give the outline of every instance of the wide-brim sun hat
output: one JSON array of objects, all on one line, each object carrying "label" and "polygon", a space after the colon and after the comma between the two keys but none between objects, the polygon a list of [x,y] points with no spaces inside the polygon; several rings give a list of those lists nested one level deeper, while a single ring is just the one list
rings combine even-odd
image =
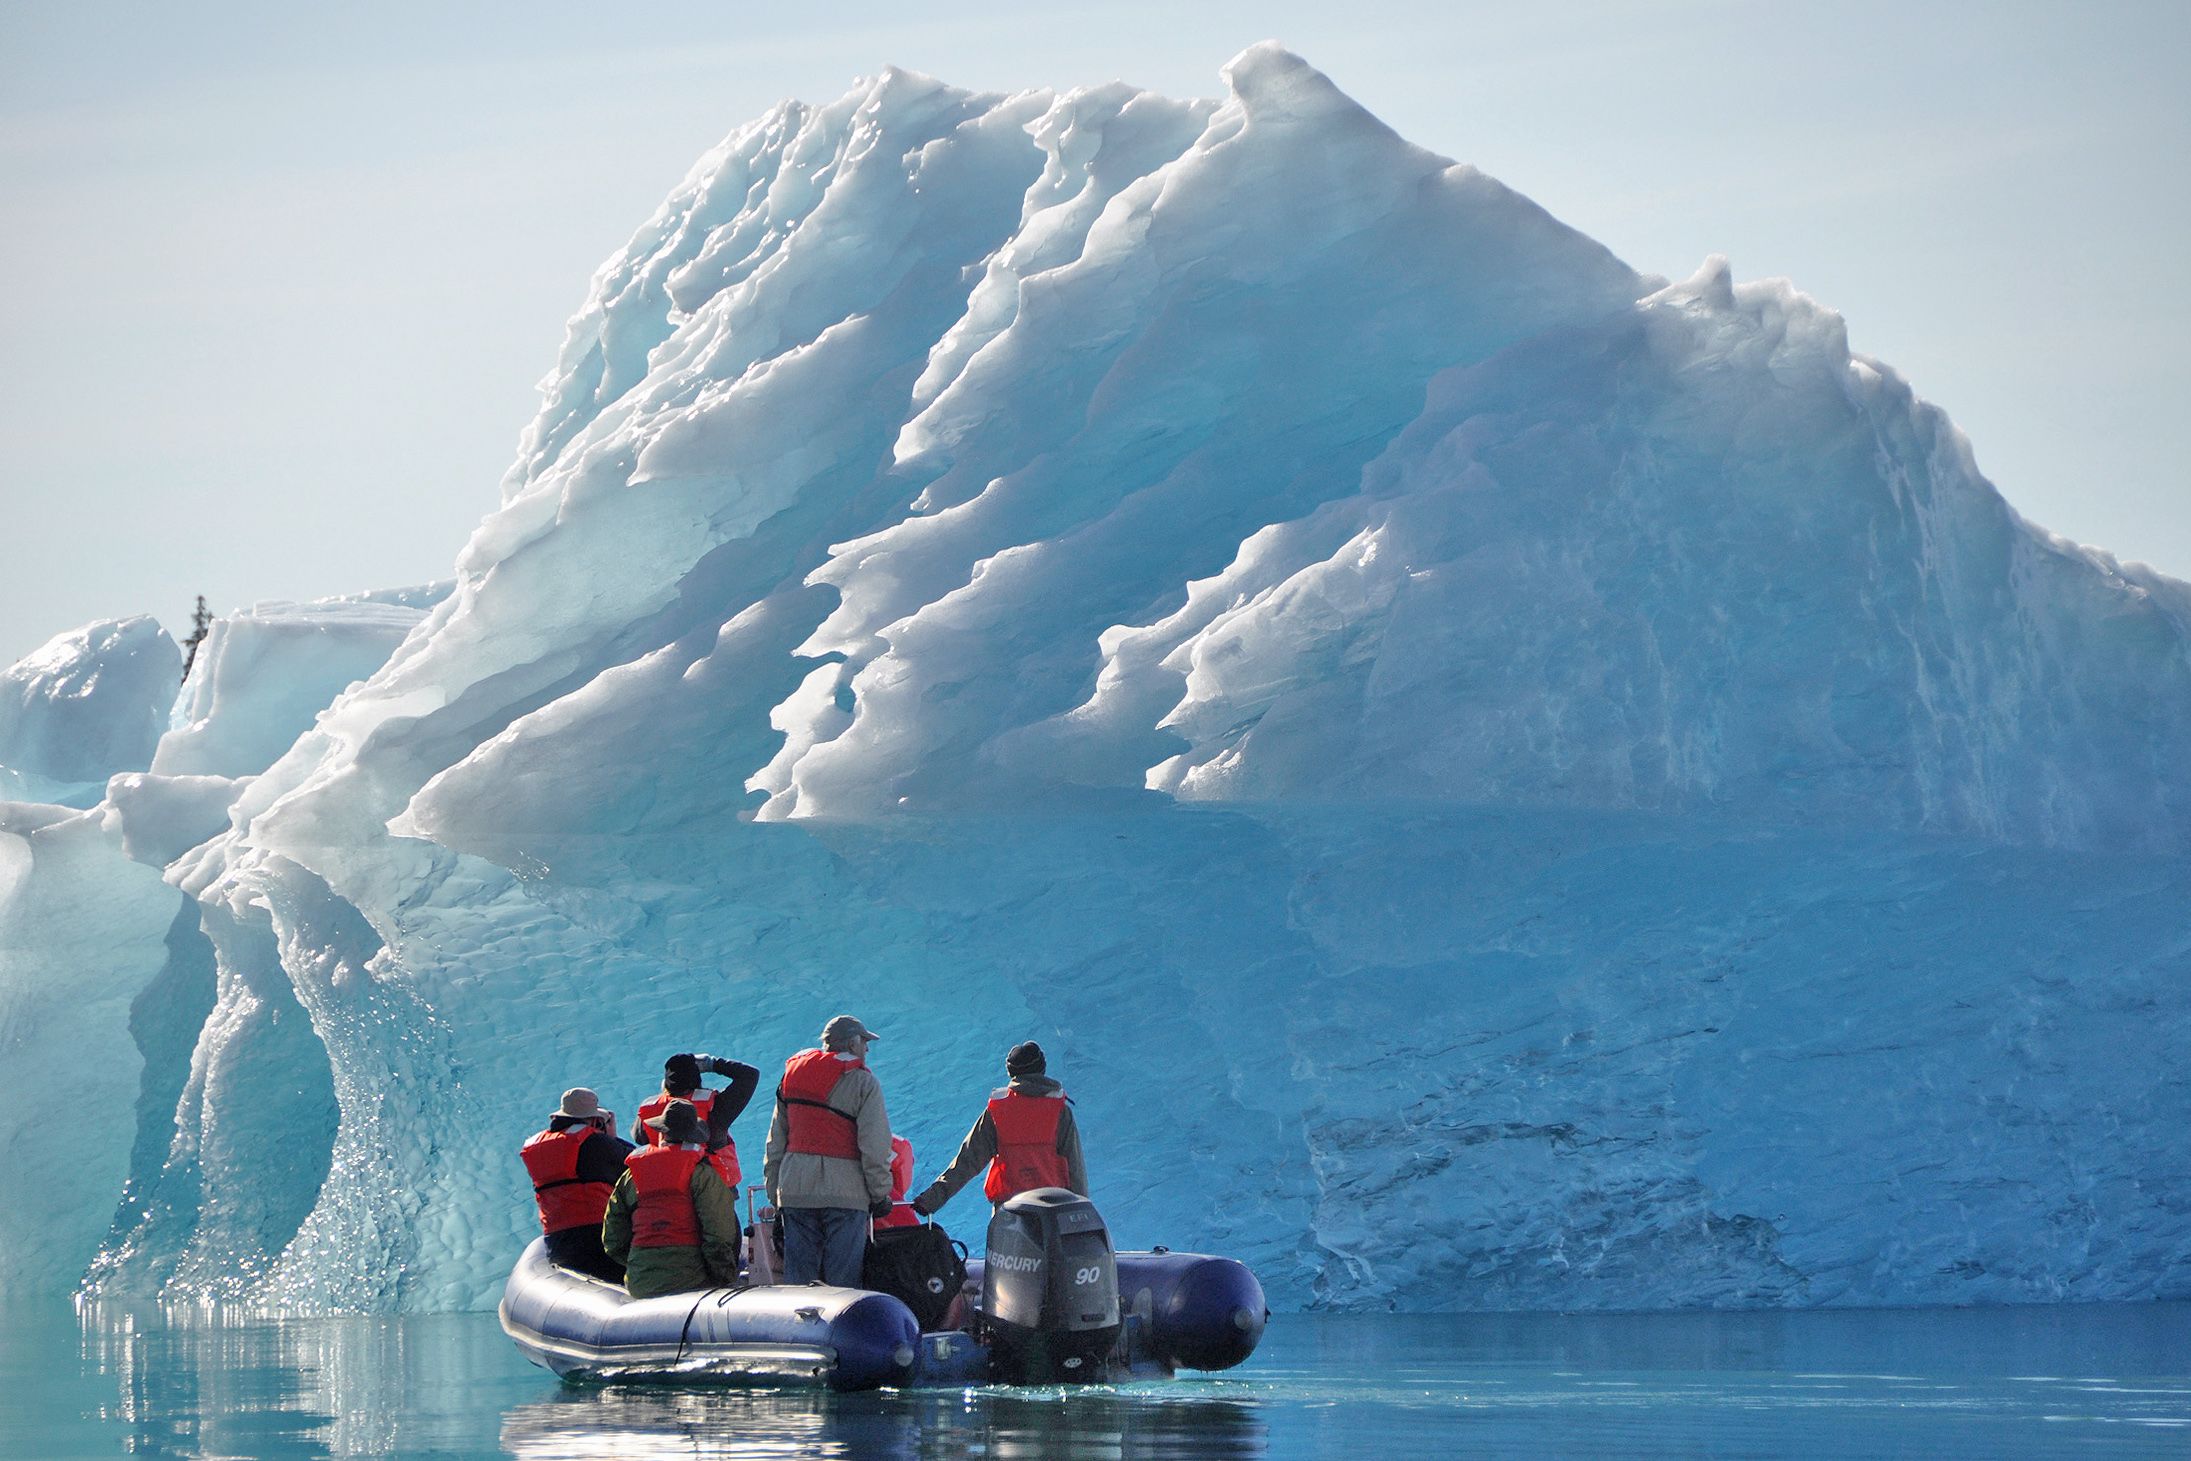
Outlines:
[{"label": "wide-brim sun hat", "polygon": [[659,1133],[668,1141],[677,1144],[702,1143],[706,1138],[706,1129],[692,1103],[681,1100],[672,1100],[658,1115],[644,1118],[641,1124]]},{"label": "wide-brim sun hat", "polygon": [[602,1107],[596,1092],[589,1088],[580,1087],[567,1090],[563,1093],[559,1107],[553,1115],[557,1117],[586,1120],[612,1117],[614,1113]]}]

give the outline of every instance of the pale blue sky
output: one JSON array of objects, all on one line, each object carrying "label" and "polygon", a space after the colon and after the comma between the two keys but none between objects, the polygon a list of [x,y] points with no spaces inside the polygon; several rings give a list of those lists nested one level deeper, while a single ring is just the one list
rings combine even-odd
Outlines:
[{"label": "pale blue sky", "polygon": [[152,611],[180,631],[197,591],[218,609],[260,598],[316,596],[442,577],[495,490],[585,282],[707,146],[786,95],[821,101],[890,63],[989,90],[1126,80],[1175,94],[1214,95],[1219,65],[1254,40],[1280,38],[1415,142],[1487,169],[1642,269],[1677,277],[1724,251],[1739,278],[1782,275],[1847,316],[1853,346],[1895,364],[1973,436],[1981,466],[2026,515],[2072,537],[2191,576],[2191,508],[2182,461],[2191,442],[2191,312],[2182,283],[2191,220],[2191,4],[1841,3],[1176,4],[787,6],[539,0],[508,4],[0,1],[0,664],[89,618]]}]

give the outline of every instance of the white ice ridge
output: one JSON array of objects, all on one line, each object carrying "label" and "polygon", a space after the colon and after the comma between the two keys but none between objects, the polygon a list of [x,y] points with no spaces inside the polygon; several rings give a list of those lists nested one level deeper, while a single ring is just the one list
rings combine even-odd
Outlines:
[{"label": "white ice ridge", "polygon": [[91,624],[58,636],[0,674],[0,799],[88,805],[111,774],[147,768],[163,728],[183,661],[179,648],[153,618],[141,616]]},{"label": "white ice ridge", "polygon": [[376,672],[445,591],[438,587],[299,603],[271,601],[214,620],[150,768],[156,774],[236,777],[259,774],[281,756],[344,689]]},{"label": "white ice ridge", "polygon": [[[135,1133],[103,1158],[130,1181],[93,1271],[100,1291],[366,1309],[487,1303],[532,1215],[511,1151],[568,1084],[640,1097],[669,1051],[709,1047],[769,1065],[842,1008],[878,1027],[892,1114],[930,1162],[947,1155],[1013,1040],[1041,1037],[1079,1101],[1100,1201],[1126,1241],[1240,1252],[1284,1305],[1558,1307],[2100,1299],[2191,1293],[2191,1100],[2168,1055],[2191,1033],[2180,906],[2191,885],[2191,588],[2025,524],[1982,478],[1960,433],[1789,284],[1646,278],[1496,181],[1403,141],[1299,58],[1268,44],[1236,57],[1217,101],[1174,101],[1127,87],[979,95],[895,69],[825,107],[788,103],[725,141],[594,279],[512,468],[445,594],[232,620],[154,758],[66,808],[16,809],[0,858],[0,931],[0,994],[51,1012],[50,971],[91,960],[132,1017],[96,1027],[143,1065]],[[151,865],[166,883],[87,949],[68,912]],[[60,1220],[8,1262],[73,1282],[97,1236]]]}]

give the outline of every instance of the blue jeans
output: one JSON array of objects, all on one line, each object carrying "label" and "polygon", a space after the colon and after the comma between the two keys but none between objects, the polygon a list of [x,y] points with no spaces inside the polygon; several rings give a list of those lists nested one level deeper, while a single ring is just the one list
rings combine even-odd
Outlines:
[{"label": "blue jeans", "polygon": [[870,1222],[868,1213],[860,1208],[782,1208],[784,1223],[784,1283],[798,1284],[818,1279],[832,1285],[860,1288]]}]

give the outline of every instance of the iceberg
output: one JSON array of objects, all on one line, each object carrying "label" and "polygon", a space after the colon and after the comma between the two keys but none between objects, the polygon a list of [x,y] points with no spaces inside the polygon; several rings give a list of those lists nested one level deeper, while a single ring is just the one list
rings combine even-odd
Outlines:
[{"label": "iceberg", "polygon": [[[216,974],[199,907],[163,879],[162,870],[231,828],[231,810],[254,778],[290,747],[344,687],[375,672],[446,588],[426,586],[300,604],[266,603],[213,620],[189,679],[176,691],[182,655],[151,618],[95,624],[59,637],[6,673],[6,753],[18,763],[1,767],[0,856],[0,1069],[38,1098],[12,1103],[0,1130],[53,1198],[0,1263],[0,1292],[71,1286],[90,1268],[128,1262],[101,1243],[134,1230],[158,1186],[172,1196],[189,1179],[170,1170],[178,1102],[191,1081],[192,1054],[213,1011]],[[310,1124],[280,1072],[269,1109]]]},{"label": "iceberg", "polygon": [[[0,833],[0,1071],[44,1112],[79,1099],[84,1052],[137,1103],[83,1164],[58,1145],[28,1148],[38,1181],[81,1164],[75,1208],[41,1215],[0,1282],[315,1310],[486,1307],[535,1219],[514,1150],[568,1085],[591,1084],[627,1113],[672,1051],[705,1047],[771,1066],[843,1009],[868,1021],[895,1126],[927,1154],[950,1153],[1013,1041],[1039,1037],[1078,1103],[1096,1195],[1120,1240],[1238,1254],[1281,1308],[1588,1308],[2110,1300],[2191,1294],[2190,946],[2191,587],[2026,524],[1991,488],[1955,426],[1789,283],[1645,277],[1499,182],[1402,140],[1296,55],[1263,44],[1231,62],[1219,100],[1176,101],[1126,87],[978,94],[895,69],[820,108],[788,102],[713,149],[591,283],[493,510],[433,591],[236,617],[160,740],[107,767],[89,802],[11,808]],[[81,1010],[62,995],[75,968],[97,981]]]},{"label": "iceberg", "polygon": [[254,776],[274,763],[346,687],[375,673],[448,588],[446,584],[305,602],[268,601],[214,620],[200,649],[199,664],[172,708],[171,724],[160,738],[149,770],[161,776]]},{"label": "iceberg", "polygon": [[0,675],[0,799],[77,806],[93,803],[109,775],[149,767],[183,666],[180,649],[152,617],[139,617],[95,623],[56,637]]}]

